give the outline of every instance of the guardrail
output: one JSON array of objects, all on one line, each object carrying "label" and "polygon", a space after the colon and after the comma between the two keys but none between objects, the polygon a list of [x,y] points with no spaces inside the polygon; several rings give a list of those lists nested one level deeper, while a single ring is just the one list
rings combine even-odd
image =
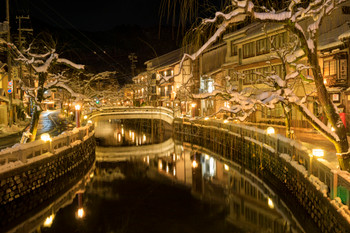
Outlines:
[{"label": "guardrail", "polygon": [[64,149],[78,141],[83,141],[85,137],[89,137],[93,133],[94,127],[90,124],[79,128],[75,128],[71,131],[65,132],[58,136],[54,137],[51,141],[45,142],[41,140],[37,140],[29,143],[23,144],[17,144],[10,148],[7,148],[0,151],[0,171],[3,166],[15,165],[19,165],[28,162],[28,159],[32,159],[36,157],[40,156],[48,152],[53,154]]},{"label": "guardrail", "polygon": [[[312,175],[316,177],[322,182],[330,188],[330,196],[333,198],[339,197],[340,193],[347,196],[347,198],[342,198],[343,203],[350,206],[350,174],[346,171],[341,171],[322,158],[315,158],[312,154],[311,148],[308,148],[298,142],[277,134],[267,135],[266,131],[261,129],[240,124],[232,123],[225,123],[220,120],[212,120],[208,121],[204,120],[190,120],[186,118],[176,119],[177,122],[181,121],[186,124],[192,124],[203,127],[213,127],[227,131],[231,134],[239,137],[243,137],[247,140],[251,141],[259,146],[269,146],[277,155],[286,154],[290,156],[292,160],[303,166],[309,175]],[[335,158],[337,154],[333,153]],[[331,152],[324,152],[327,153]]]}]

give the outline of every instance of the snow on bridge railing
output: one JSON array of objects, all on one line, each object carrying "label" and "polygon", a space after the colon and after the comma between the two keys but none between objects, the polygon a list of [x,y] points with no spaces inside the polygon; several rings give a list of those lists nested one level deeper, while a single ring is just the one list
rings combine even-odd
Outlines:
[{"label": "snow on bridge railing", "polygon": [[173,110],[165,107],[154,107],[150,106],[136,107],[133,106],[129,107],[102,107],[94,110],[90,113],[86,115],[90,118],[97,115],[105,114],[124,113],[122,114],[128,113],[126,114],[140,113],[144,113],[157,114],[157,113],[165,115],[170,118],[172,119],[177,116],[178,112],[175,112],[175,116]]},{"label": "snow on bridge railing", "polygon": [[67,131],[55,137],[50,141],[45,142],[41,140],[37,140],[29,143],[23,144],[15,144],[13,147],[4,149],[0,151],[0,172],[2,172],[18,166],[24,165],[30,162],[36,161],[61,151],[76,143],[83,141],[90,137],[93,133],[93,125],[89,124],[79,128],[75,128],[71,131]]},{"label": "snow on bridge railing", "polygon": [[[288,155],[293,164],[297,163],[297,167],[303,166],[309,177],[312,178],[315,185],[324,184],[327,186],[330,191],[330,196],[335,200],[340,201],[338,197],[339,192],[350,194],[350,176],[349,172],[339,170],[333,161],[328,161],[324,159],[314,157],[312,154],[311,148],[306,147],[301,143],[278,134],[268,135],[265,130],[260,129],[242,124],[231,122],[226,123],[221,120],[209,120],[181,118],[181,119],[178,118],[174,121],[181,121],[186,124],[195,124],[202,127],[212,127],[224,130],[227,130],[235,135],[237,135],[251,141],[261,143],[261,145],[268,146],[273,149],[275,154],[279,156]],[[348,206],[350,205],[350,198],[345,198],[343,197],[341,201]],[[332,155],[336,161],[336,153],[326,152],[327,157],[332,157]]]}]

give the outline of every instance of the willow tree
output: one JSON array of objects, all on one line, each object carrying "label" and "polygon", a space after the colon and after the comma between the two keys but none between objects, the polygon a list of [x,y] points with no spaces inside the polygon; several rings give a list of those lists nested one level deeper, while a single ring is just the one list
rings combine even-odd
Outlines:
[{"label": "willow tree", "polygon": [[[323,81],[323,77],[319,63],[318,50],[318,37],[320,27],[325,17],[331,15],[338,6],[346,0],[313,0],[307,1],[297,0],[285,1],[279,10],[274,9],[271,5],[263,5],[262,1],[245,0],[241,1],[237,0],[233,0],[228,2],[222,11],[216,12],[214,17],[203,19],[200,24],[194,30],[203,35],[208,35],[208,29],[211,29],[210,35],[196,52],[191,54],[185,54],[182,61],[189,58],[193,60],[197,59],[201,53],[221,37],[226,30],[240,24],[245,21],[256,21],[264,23],[275,23],[283,25],[286,29],[294,33],[298,38],[300,42],[300,47],[311,68],[318,98],[329,124],[335,129],[335,133],[328,127],[324,127],[324,125],[319,123],[312,115],[308,115],[306,119],[310,122],[313,127],[324,135],[327,139],[333,143],[335,147],[340,168],[344,170],[350,170],[350,155],[348,142],[345,127],[340,117],[337,109],[333,103]],[[193,0],[190,2],[199,2]],[[272,3],[275,1],[267,1]],[[179,3],[180,1],[174,1]]]}]

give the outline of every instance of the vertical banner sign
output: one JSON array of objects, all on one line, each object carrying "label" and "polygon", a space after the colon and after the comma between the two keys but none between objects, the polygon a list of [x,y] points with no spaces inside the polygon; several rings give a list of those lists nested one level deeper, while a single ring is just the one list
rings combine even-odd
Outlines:
[{"label": "vertical banner sign", "polygon": [[7,92],[10,94],[12,94],[13,90],[13,81],[11,80],[12,81],[8,81],[8,88]]}]

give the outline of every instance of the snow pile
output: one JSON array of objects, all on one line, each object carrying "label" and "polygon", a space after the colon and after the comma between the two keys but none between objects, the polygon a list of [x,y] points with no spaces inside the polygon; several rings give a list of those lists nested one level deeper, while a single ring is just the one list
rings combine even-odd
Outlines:
[{"label": "snow pile", "polygon": [[349,222],[350,222],[350,214],[349,207],[346,205],[342,204],[341,199],[338,197],[337,197],[333,200],[331,200],[331,203],[344,218]]},{"label": "snow pile", "polygon": [[328,190],[328,186],[326,185],[322,182],[316,177],[314,175],[310,175],[308,178],[309,180],[316,188],[318,190],[322,193],[324,197],[327,197]]}]

